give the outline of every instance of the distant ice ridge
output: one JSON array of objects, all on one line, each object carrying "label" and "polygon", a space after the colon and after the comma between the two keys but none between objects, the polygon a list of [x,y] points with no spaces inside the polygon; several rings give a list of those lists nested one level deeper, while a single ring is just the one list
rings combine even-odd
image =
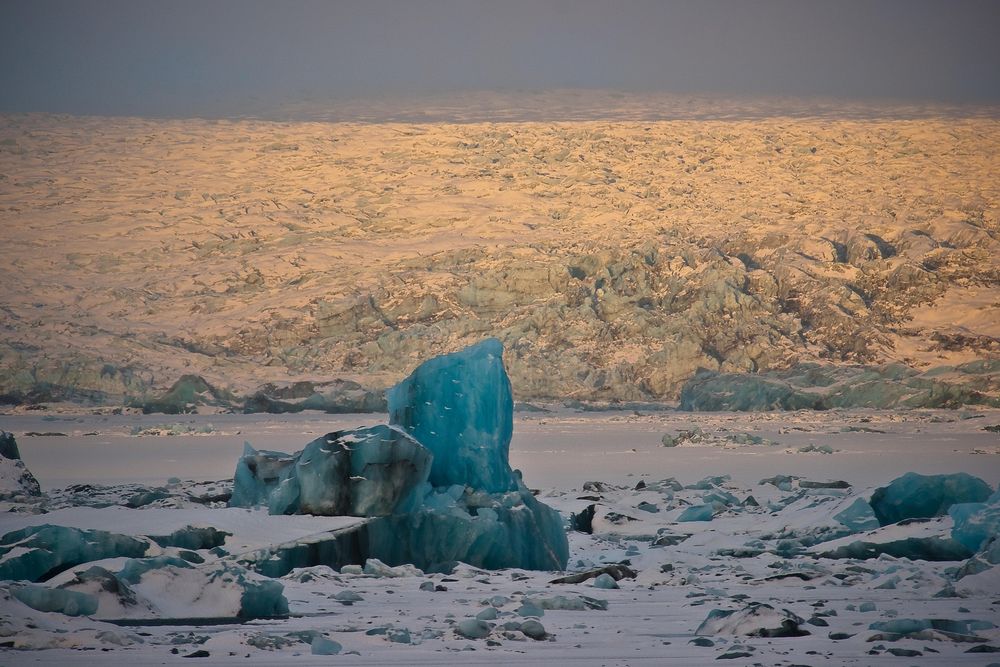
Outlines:
[{"label": "distant ice ridge", "polygon": [[[430,359],[388,392],[390,424],[331,433],[313,441],[295,455],[247,449],[237,465],[231,506],[250,507],[265,504],[272,514],[348,515],[374,518],[341,539],[352,541],[352,548],[331,551],[357,558],[377,558],[391,565],[410,563],[427,570],[443,569],[457,560],[485,568],[564,569],[568,559],[568,543],[560,514],[536,500],[507,460],[513,427],[513,399],[500,341],[491,338],[458,352]],[[283,557],[277,552],[268,566],[273,572],[286,569],[273,561]]]}]

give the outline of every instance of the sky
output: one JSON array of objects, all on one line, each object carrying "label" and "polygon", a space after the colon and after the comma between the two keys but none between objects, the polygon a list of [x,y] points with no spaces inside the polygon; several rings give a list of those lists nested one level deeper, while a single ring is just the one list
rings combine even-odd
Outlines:
[{"label": "sky", "polygon": [[42,111],[81,114],[206,115],[234,113],[247,104],[277,105],[305,98],[347,98],[386,93],[423,94],[448,91],[574,88],[737,95],[781,95],[967,103],[1000,103],[1000,0],[694,0],[688,1],[602,0],[284,0],[0,0],[0,111]]}]

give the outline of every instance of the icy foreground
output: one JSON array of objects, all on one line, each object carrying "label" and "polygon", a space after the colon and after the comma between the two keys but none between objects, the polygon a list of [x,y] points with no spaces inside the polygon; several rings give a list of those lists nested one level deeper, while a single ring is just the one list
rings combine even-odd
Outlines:
[{"label": "icy foreground", "polygon": [[[701,435],[661,446],[662,430],[649,435],[649,454],[628,452],[646,437],[637,429],[626,440],[604,437],[602,464],[586,463],[585,448],[558,460],[579,478],[538,494],[570,530],[571,557],[564,572],[449,564],[436,573],[408,563],[360,557],[361,539],[370,523],[417,515],[406,499],[386,516],[320,516],[224,506],[232,491],[231,482],[169,482],[163,486],[78,486],[4,501],[0,524],[0,569],[13,579],[0,582],[0,663],[6,664],[164,664],[190,655],[210,664],[583,664],[723,664],[768,665],[991,664],[1000,639],[1000,545],[1000,494],[992,450],[998,413],[960,413],[757,416],[761,437],[732,430],[751,425],[750,416],[552,416],[532,417],[550,440],[574,424],[670,423]],[[307,437],[345,466],[323,467],[336,479],[358,477],[356,465],[373,461],[363,443],[386,439],[403,445],[388,448],[390,463],[411,456],[407,431],[396,427],[344,428],[341,440]],[[912,441],[907,461],[918,473],[884,475],[861,469],[844,444],[854,437],[871,443],[870,459],[885,457],[876,444],[895,432]],[[918,445],[929,433],[950,434],[948,447],[958,447],[956,435],[978,433],[966,451],[931,461]],[[252,466],[273,483],[261,497],[274,495],[296,457],[261,453]],[[308,564],[319,558],[357,562],[338,568]],[[814,437],[833,451],[796,446]],[[374,494],[381,499],[416,497],[400,486],[400,494]],[[335,496],[346,504],[373,495]],[[615,474],[612,460],[635,474]],[[20,451],[30,453],[35,439],[28,436]],[[163,435],[177,453],[185,446]],[[871,432],[842,431],[845,423]],[[747,475],[741,466],[770,471]],[[906,518],[885,517],[886,507]]]},{"label": "icy foreground", "polygon": [[[568,544],[559,514],[536,500],[510,467],[508,457],[513,425],[513,403],[510,383],[502,362],[503,347],[497,339],[488,339],[467,349],[427,361],[389,392],[390,421],[398,426],[378,426],[331,433],[314,441],[296,455],[248,450],[238,464],[230,506],[266,505],[271,514],[349,515],[374,518],[340,539],[352,543],[333,561],[328,553],[321,558],[295,561],[294,566],[327,565],[338,567],[372,557],[393,565],[410,563],[434,572],[448,570],[458,561],[492,569],[511,567],[546,570],[564,569],[568,558]],[[271,560],[286,563],[272,566],[283,575],[294,563],[277,551]]]}]

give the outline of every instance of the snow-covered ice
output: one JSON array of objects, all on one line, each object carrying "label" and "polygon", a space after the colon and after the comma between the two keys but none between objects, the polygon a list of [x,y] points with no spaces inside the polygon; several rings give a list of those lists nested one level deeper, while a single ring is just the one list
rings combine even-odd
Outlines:
[{"label": "snow-covered ice", "polygon": [[[288,570],[278,578],[290,610],[287,618],[214,625],[116,625],[88,617],[36,612],[0,588],[0,643],[42,651],[3,649],[3,664],[160,664],[198,653],[207,664],[329,664],[559,664],[592,665],[661,664],[693,665],[724,664],[907,664],[907,654],[914,664],[984,665],[1000,660],[983,651],[1000,644],[1000,581],[994,523],[996,494],[985,502],[953,504],[940,516],[878,527],[867,500],[910,470],[926,475],[968,472],[996,490],[1000,469],[991,456],[972,452],[993,446],[997,435],[982,428],[1000,422],[1000,411],[965,413],[941,411],[730,414],[541,413],[515,418],[511,455],[542,501],[557,510],[563,522],[593,506],[592,534],[570,530],[568,571],[493,570],[465,565],[435,573],[362,562],[341,571],[320,565]],[[136,508],[123,506],[141,491],[128,476],[103,478],[112,485],[87,492],[109,507],[66,506],[84,493],[55,493],[46,475],[38,475],[56,510],[36,515],[46,501],[6,503],[0,523],[2,533],[47,523],[131,535],[168,535],[192,525],[228,532],[221,551],[193,549],[211,565],[230,556],[254,570],[254,553],[270,563],[274,546],[285,545],[285,553],[316,551],[336,533],[370,520],[362,517],[274,516],[261,509],[223,508],[226,483],[155,482],[163,497]],[[292,450],[326,432],[361,426],[372,417],[330,417],[305,414],[289,418],[231,417],[224,430],[242,432],[215,442],[229,454],[224,472],[207,468],[194,477],[217,479],[230,475],[244,438],[266,448]],[[869,558],[825,558],[823,552],[860,541],[883,546],[911,539],[938,546],[952,540],[974,555],[960,560],[923,560],[885,553]],[[662,436],[698,426],[721,444],[732,433],[752,433],[781,445],[663,447]],[[112,441],[138,418],[75,417],[68,425]],[[753,631],[794,619],[802,636],[760,637]],[[213,438],[174,442],[167,458],[201,451]],[[711,522],[679,522],[682,512],[702,504],[713,507]],[[701,636],[695,633],[711,619],[732,619],[732,627]],[[31,465],[37,438],[19,438],[22,452]],[[594,587],[596,577],[613,573],[618,589]],[[829,445],[834,454],[798,453],[808,444]],[[166,438],[130,437],[131,446],[153,446]],[[19,417],[7,430],[43,430]],[[151,545],[151,553],[178,555],[182,548]],[[72,482],[95,481],[66,472],[51,476]],[[120,559],[100,562],[109,572],[122,569]],[[83,566],[60,574],[55,583],[69,581]],[[552,583],[576,572],[584,576],[573,583]],[[61,448],[86,439],[58,438]],[[860,425],[883,433],[844,430]]]}]

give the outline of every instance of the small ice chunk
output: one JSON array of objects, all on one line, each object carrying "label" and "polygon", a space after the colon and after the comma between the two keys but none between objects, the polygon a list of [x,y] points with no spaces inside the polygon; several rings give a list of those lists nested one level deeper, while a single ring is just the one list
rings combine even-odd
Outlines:
[{"label": "small ice chunk", "polygon": [[389,578],[418,577],[424,576],[424,572],[418,568],[408,564],[392,567],[375,558],[367,559],[363,570],[364,574],[372,576]]},{"label": "small ice chunk", "polygon": [[862,532],[876,529],[880,525],[869,503],[861,498],[857,498],[849,507],[832,517],[853,532]]},{"label": "small ice chunk", "polygon": [[459,635],[468,639],[481,639],[487,637],[491,631],[491,626],[486,621],[477,619],[465,619],[457,624],[454,631]]},{"label": "small ice chunk", "polygon": [[525,635],[534,640],[542,640],[547,637],[547,633],[543,625],[538,621],[534,619],[530,619],[520,624],[520,631]]},{"label": "small ice chunk", "polygon": [[312,655],[334,655],[339,654],[342,649],[342,644],[317,634],[313,639],[310,646]]},{"label": "small ice chunk", "polygon": [[677,522],[711,521],[714,516],[715,508],[714,504],[703,504],[701,505],[694,505],[685,509],[677,518]]}]

